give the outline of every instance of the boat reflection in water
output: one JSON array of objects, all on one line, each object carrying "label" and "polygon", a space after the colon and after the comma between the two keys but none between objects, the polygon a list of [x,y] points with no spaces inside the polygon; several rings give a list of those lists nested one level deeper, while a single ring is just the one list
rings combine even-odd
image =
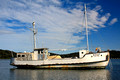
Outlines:
[{"label": "boat reflection in water", "polygon": [[110,73],[109,71],[104,69],[96,70],[43,70],[37,69],[39,70],[35,69],[31,70],[33,69],[10,69],[10,77],[15,80],[110,80]]}]

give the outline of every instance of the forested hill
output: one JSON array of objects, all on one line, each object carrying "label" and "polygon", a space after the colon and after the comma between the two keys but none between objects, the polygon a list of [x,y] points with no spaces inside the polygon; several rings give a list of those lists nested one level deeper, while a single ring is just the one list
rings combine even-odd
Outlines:
[{"label": "forested hill", "polygon": [[[12,52],[13,54],[17,52],[14,52],[9,50],[2,50],[2,49],[0,49],[0,59],[10,59],[12,57]],[[120,59],[120,51],[112,50],[110,51],[110,58],[113,58],[114,59],[114,58],[119,58]],[[65,57],[75,57],[79,55],[78,52],[72,53],[71,54],[62,54],[62,55],[60,55],[62,58],[65,58]],[[56,55],[56,54],[53,53],[51,53],[51,55]],[[59,55],[57,54],[57,55]]]},{"label": "forested hill", "polygon": [[15,52],[8,50],[4,50],[0,49],[0,59],[10,59],[12,57],[12,53],[16,53]]},{"label": "forested hill", "polygon": [[112,50],[110,52],[110,58],[114,58],[112,59],[116,58],[119,58],[120,60],[120,51]]}]

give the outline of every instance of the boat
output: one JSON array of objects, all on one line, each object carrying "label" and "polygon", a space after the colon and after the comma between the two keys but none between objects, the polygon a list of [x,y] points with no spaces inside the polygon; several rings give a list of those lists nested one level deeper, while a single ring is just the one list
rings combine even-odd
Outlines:
[{"label": "boat", "polygon": [[97,50],[96,53],[90,52],[89,49],[88,38],[87,23],[86,8],[86,4],[85,6],[85,19],[86,33],[87,45],[87,49],[83,49],[79,50],[78,54],[79,55],[75,57],[63,58],[59,55],[51,55],[51,53],[49,53],[49,49],[47,48],[36,48],[36,40],[35,36],[37,32],[36,33],[35,26],[35,22],[31,23],[33,24],[33,30],[32,28],[34,40],[34,48],[33,52],[29,53],[26,52],[22,53],[16,53],[16,56],[13,56],[10,61],[10,65],[15,66],[18,68],[34,68],[49,69],[53,68],[64,69],[76,69],[81,68],[79,69],[84,68],[104,68],[108,65],[110,58],[110,56],[109,51],[101,51],[101,49],[99,47],[95,49]]}]

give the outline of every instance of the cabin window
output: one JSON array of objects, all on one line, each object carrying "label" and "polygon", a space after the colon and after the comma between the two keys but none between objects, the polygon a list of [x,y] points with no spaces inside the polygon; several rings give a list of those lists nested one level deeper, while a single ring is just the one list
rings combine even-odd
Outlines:
[{"label": "cabin window", "polygon": [[43,50],[41,50],[41,53],[43,53]]},{"label": "cabin window", "polygon": [[40,54],[40,50],[38,50],[38,54]]},{"label": "cabin window", "polygon": [[17,56],[20,57],[20,55]]},{"label": "cabin window", "polygon": [[25,55],[22,55],[22,57],[25,57]]},{"label": "cabin window", "polygon": [[84,53],[83,51],[82,54]]}]

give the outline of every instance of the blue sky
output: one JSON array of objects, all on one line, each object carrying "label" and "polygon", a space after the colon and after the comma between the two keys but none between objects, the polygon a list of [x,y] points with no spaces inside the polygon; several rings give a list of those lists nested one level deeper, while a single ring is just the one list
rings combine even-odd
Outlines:
[{"label": "blue sky", "polygon": [[52,49],[66,49],[73,48],[86,47],[85,27],[83,26],[84,22],[84,5],[86,2],[87,6],[87,12],[89,32],[89,40],[90,50],[93,51],[97,47],[101,47],[103,51],[104,50],[110,49],[111,50],[120,50],[120,26],[119,22],[120,14],[119,7],[120,9],[120,1],[118,0],[66,0],[1,0],[0,7],[0,49],[4,49],[16,51],[16,52],[31,51],[33,50],[33,45],[32,32],[25,27],[32,27],[32,22],[35,21],[35,25],[37,29],[38,32],[36,36],[37,36],[37,46],[38,48],[42,47],[46,47]]}]

